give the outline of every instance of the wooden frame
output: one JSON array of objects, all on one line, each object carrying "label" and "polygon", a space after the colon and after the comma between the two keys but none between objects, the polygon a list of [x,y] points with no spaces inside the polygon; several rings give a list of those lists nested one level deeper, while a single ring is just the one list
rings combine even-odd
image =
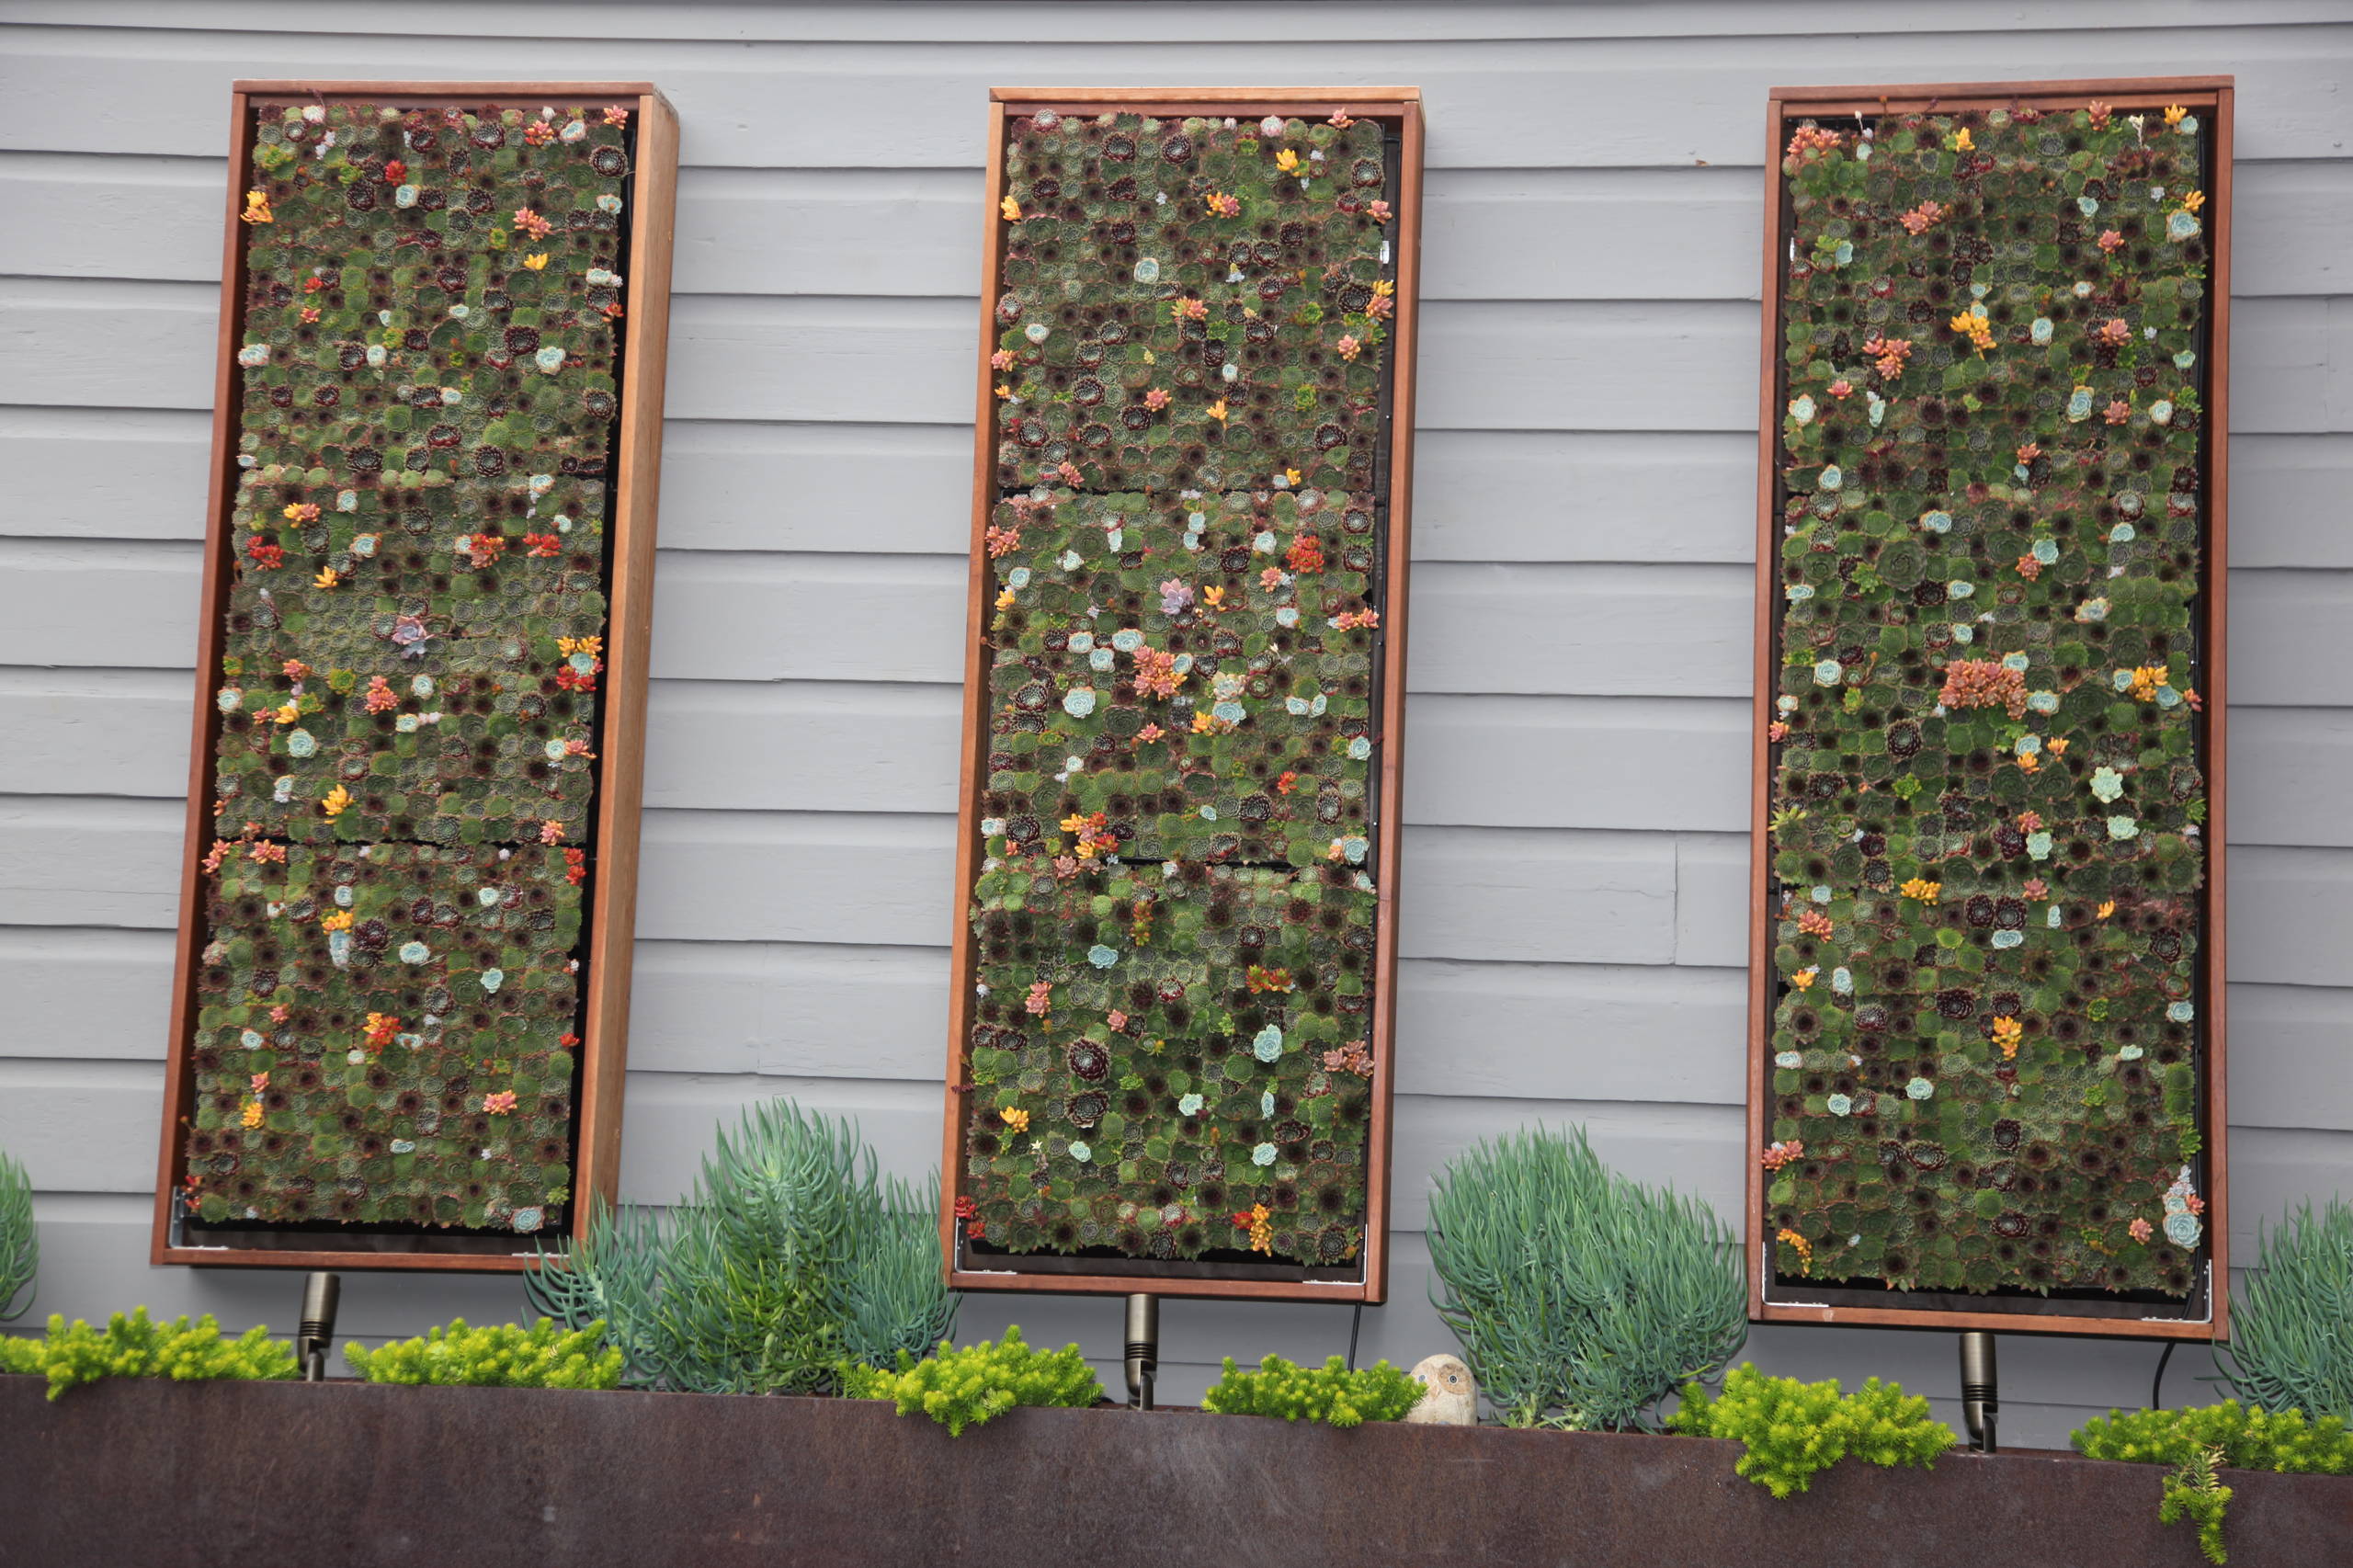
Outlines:
[{"label": "wooden frame", "polygon": [[631,184],[631,233],[610,538],[607,670],[587,937],[580,1094],[575,1111],[574,1225],[588,1210],[590,1194],[610,1201],[616,1194],[632,952],[657,503],[678,149],[678,117],[654,85],[643,82],[238,81],[233,83],[207,528],[198,637],[196,699],[174,978],[168,1026],[167,1083],[151,1251],[151,1264],[397,1270],[518,1271],[534,1265],[539,1250],[449,1251],[438,1233],[391,1233],[319,1234],[317,1246],[188,1245],[180,1239],[175,1186],[194,1096],[190,1057],[204,903],[199,860],[212,835],[212,777],[220,716],[210,698],[231,575],[227,567],[241,400],[235,358],[243,326],[245,273],[240,203],[256,131],[256,111],[267,105],[353,97],[369,103],[418,105],[562,99],[631,102],[638,132]]},{"label": "wooden frame", "polygon": [[[1747,1050],[1746,1201],[1750,1318],[1756,1321],[2195,1340],[2227,1338],[2228,1250],[2225,1063],[2227,449],[2234,77],[2225,76],[1770,88],[1767,128],[1757,499],[1758,515]],[[1806,1290],[1774,1285],[1774,1248],[1765,1222],[1768,1181],[1756,1153],[1768,1141],[1766,1053],[1771,1025],[1768,823],[1773,767],[1768,738],[1780,607],[1772,570],[1779,545],[1778,450],[1781,405],[1781,289],[1788,227],[1781,160],[1790,121],[1970,108],[2078,108],[2096,98],[2120,111],[2183,105],[2211,117],[2212,170],[2208,210],[2211,251],[2204,494],[2207,532],[2200,606],[2200,685],[2206,698],[2207,855],[2200,1014],[2204,1031],[2202,1072],[2207,1258],[2203,1315],[2159,1318],[2069,1313],[2065,1304],[1993,1297],[1982,1311],[1923,1305],[1836,1306],[1798,1300]],[[1915,1293],[1890,1291],[1896,1303]]]},{"label": "wooden frame", "polygon": [[[1421,204],[1423,119],[1418,87],[1353,88],[995,88],[990,94],[986,244],[976,374],[976,439],[964,684],[964,705],[940,1225],[949,1284],[956,1289],[1172,1295],[1379,1303],[1386,1297],[1386,1227],[1392,1113],[1397,944],[1396,897],[1402,840],[1402,748]],[[1002,264],[1006,135],[1009,119],[1047,110],[1083,117],[1116,112],[1153,115],[1324,118],[1342,108],[1359,119],[1393,121],[1400,132],[1396,297],[1390,421],[1389,494],[1376,853],[1381,876],[1377,892],[1370,1118],[1366,1155],[1368,1206],[1359,1278],[1351,1281],[1223,1278],[1185,1274],[1182,1262],[1134,1273],[1030,1272],[1010,1258],[983,1268],[968,1264],[953,1208],[961,1191],[965,1048],[973,1018],[975,953],[967,906],[981,858],[979,801],[986,755],[988,675],[983,645],[991,614],[989,564],[983,539],[996,497],[994,379],[988,358]]]}]

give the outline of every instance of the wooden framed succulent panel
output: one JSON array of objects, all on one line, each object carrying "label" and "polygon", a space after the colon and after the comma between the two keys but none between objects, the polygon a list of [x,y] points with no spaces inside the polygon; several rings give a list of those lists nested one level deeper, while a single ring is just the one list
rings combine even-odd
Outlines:
[{"label": "wooden framed succulent panel", "polygon": [[2232,84],[2203,79],[1775,89],[1770,107],[1760,456],[1749,1110],[1752,1315],[1763,1319],[2194,1338],[2220,1334],[2226,1293],[2223,926],[2225,517]]},{"label": "wooden framed succulent panel", "polygon": [[648,84],[239,83],[234,86],[220,345],[187,842],[153,1259],[157,1263],[491,1270],[523,1268],[617,1179],[677,138],[676,114]]},{"label": "wooden framed succulent panel", "polygon": [[942,1228],[957,1286],[1379,1301],[1383,1292],[1421,122],[1415,89],[1053,90],[993,93],[978,424]]}]

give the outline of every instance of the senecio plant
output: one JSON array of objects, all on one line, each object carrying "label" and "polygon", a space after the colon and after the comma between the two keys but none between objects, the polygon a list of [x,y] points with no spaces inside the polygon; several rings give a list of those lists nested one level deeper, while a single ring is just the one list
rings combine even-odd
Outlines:
[{"label": "senecio plant", "polygon": [[1074,1343],[1055,1352],[1040,1352],[1024,1343],[1018,1325],[1009,1326],[1001,1342],[985,1341],[959,1350],[942,1340],[935,1356],[920,1360],[903,1349],[892,1370],[854,1363],[845,1370],[844,1392],[851,1398],[892,1400],[900,1415],[922,1414],[947,1426],[951,1437],[1020,1405],[1080,1408],[1090,1406],[1105,1397],[1099,1381]]},{"label": "senecio plant", "polygon": [[1904,1465],[1927,1468],[1958,1440],[1950,1428],[1930,1417],[1928,1401],[1873,1378],[1853,1395],[1843,1394],[1836,1379],[1809,1384],[1793,1378],[1768,1377],[1748,1363],[1727,1374],[1721,1397],[1713,1399],[1697,1382],[1685,1388],[1682,1404],[1667,1426],[1676,1434],[1740,1440],[1746,1449],[1735,1464],[1736,1472],[1768,1489],[1777,1499],[1808,1490],[1813,1475],[1849,1455],[1883,1467]]},{"label": "senecio plant", "polygon": [[2089,1458],[2173,1466],[2165,1486],[2160,1517],[2168,1525],[2187,1517],[2199,1527],[2201,1550],[2216,1564],[2227,1561],[2222,1528],[2232,1492],[2215,1474],[2220,1468],[2308,1474],[2353,1475],[2353,1437],[2343,1416],[2331,1415],[2310,1420],[2301,1410],[2250,1408],[2229,1400],[2212,1406],[2173,1410],[2116,1411],[2086,1424],[2073,1434],[2074,1448]]},{"label": "senecio plant", "polygon": [[256,1380],[292,1379],[300,1369],[290,1343],[267,1338],[267,1329],[257,1325],[235,1339],[225,1338],[212,1315],[157,1324],[142,1306],[130,1314],[115,1313],[103,1332],[78,1319],[69,1324],[61,1313],[50,1316],[46,1340],[0,1336],[0,1371],[47,1376],[50,1400],[56,1400],[68,1389],[107,1378],[167,1378],[178,1381],[230,1379]]},{"label": "senecio plant", "polygon": [[1444,1169],[1430,1197],[1428,1229],[1439,1313],[1461,1344],[1478,1383],[1508,1426],[1556,1425],[1594,1428],[1646,1427],[1652,1407],[1684,1382],[1712,1378],[1746,1340],[1745,1277],[1733,1234],[1703,1202],[1642,1186],[1604,1167],[1580,1128],[1563,1133],[1539,1128],[1473,1146]]},{"label": "senecio plant", "polygon": [[938,1342],[952,1330],[958,1299],[946,1289],[936,1221],[936,1188],[882,1176],[854,1125],[778,1100],[749,1108],[733,1136],[722,1131],[688,1198],[668,1210],[599,1210],[583,1237],[526,1278],[527,1294],[540,1310],[574,1330],[602,1321],[633,1385],[703,1392],[834,1392],[844,1363],[879,1368]]},{"label": "senecio plant", "polygon": [[2300,1410],[2312,1415],[2353,1418],[2353,1205],[2332,1198],[2316,1215],[2307,1203],[2276,1231],[2267,1230],[2260,1238],[2260,1265],[2232,1295],[2230,1340],[2215,1348],[2218,1361],[2234,1392],[2249,1403],[2272,1411]]},{"label": "senecio plant", "polygon": [[566,1333],[552,1320],[542,1318],[527,1330],[512,1324],[474,1328],[459,1318],[417,1338],[389,1343],[371,1351],[358,1343],[347,1343],[344,1353],[355,1374],[366,1381],[390,1384],[585,1389],[618,1388],[624,1365],[620,1349],[604,1345],[601,1322]]},{"label": "senecio plant", "polygon": [[29,1306],[38,1269],[39,1255],[38,1231],[33,1213],[31,1183],[22,1165],[5,1153],[0,1153],[0,1322],[15,1321]]},{"label": "senecio plant", "polygon": [[2097,104],[2056,113],[2011,107],[1799,124],[1781,159],[1794,241],[1784,264],[1775,584],[1781,600],[1771,668],[1772,1004],[1767,1224],[1780,1279],[1904,1290],[2190,1293],[2204,1234],[2199,983],[2206,915],[2206,778],[2200,604],[2207,584],[2209,248],[2201,215],[2209,138],[2184,109],[2123,115]]},{"label": "senecio plant", "polygon": [[1362,1370],[1350,1370],[1337,1355],[1317,1369],[1304,1369],[1280,1357],[1268,1354],[1256,1371],[1241,1371],[1233,1357],[1224,1358],[1222,1379],[1204,1394],[1203,1408],[1213,1413],[1268,1416],[1321,1423],[1341,1428],[1353,1427],[1367,1420],[1397,1421],[1413,1410],[1425,1390],[1407,1374],[1384,1360]]}]

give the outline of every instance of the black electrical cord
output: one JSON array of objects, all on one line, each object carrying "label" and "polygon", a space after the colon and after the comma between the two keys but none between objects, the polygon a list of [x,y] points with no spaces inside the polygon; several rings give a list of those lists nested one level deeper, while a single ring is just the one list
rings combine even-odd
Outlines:
[{"label": "black electrical cord", "polygon": [[2162,1382],[2168,1361],[2176,1346],[2176,1342],[2169,1340],[2164,1346],[2156,1369],[2152,1389],[2150,1406],[2152,1410],[2163,1409],[2161,1395]]},{"label": "black electrical cord", "polygon": [[1358,1339],[1363,1304],[1359,1301],[1354,1305],[1347,1363],[1347,1368],[1352,1373],[1356,1369]]}]

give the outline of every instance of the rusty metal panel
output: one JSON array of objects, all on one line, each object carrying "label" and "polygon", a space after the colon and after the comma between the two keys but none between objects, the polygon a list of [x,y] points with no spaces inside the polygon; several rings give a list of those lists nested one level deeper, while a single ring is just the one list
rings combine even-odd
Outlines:
[{"label": "rusty metal panel", "polygon": [[[2054,1455],[1949,1456],[1928,1473],[1843,1463],[1785,1503],[1733,1474],[1733,1445],[1699,1439],[1375,1425],[1345,1433],[1256,1418],[1166,1412],[1019,1410],[959,1438],[880,1403],[736,1396],[254,1383],[108,1382],[46,1403],[39,1380],[0,1377],[0,1564],[7,1568],[217,1568],[217,1564],[517,1568],[628,1562],[633,1568],[868,1564],[1033,1568],[1079,1549],[1125,1568],[1495,1563],[1681,1568],[1891,1568],[1942,1564],[2199,1564],[2193,1530],[2157,1523],[2161,1470]],[[2343,1563],[2353,1551],[2353,1479],[2233,1472],[2228,1536],[2234,1568]]]}]

